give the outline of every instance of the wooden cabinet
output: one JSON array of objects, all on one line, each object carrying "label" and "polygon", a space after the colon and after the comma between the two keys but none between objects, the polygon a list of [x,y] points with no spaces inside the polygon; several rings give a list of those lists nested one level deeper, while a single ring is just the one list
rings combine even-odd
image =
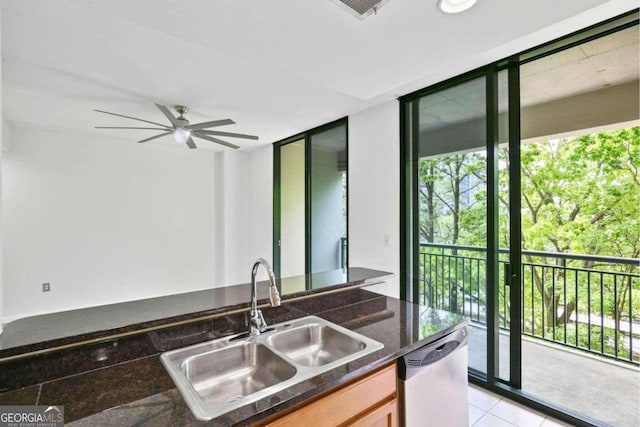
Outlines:
[{"label": "wooden cabinet", "polygon": [[287,412],[268,419],[257,425],[275,427],[324,426],[330,427],[339,426],[380,427],[397,427],[397,385],[396,362],[393,363],[328,392],[313,400],[301,403]]},{"label": "wooden cabinet", "polygon": [[397,399],[392,400],[384,403],[376,409],[373,409],[352,422],[347,423],[349,426],[360,427],[397,427],[398,423],[398,414]]}]

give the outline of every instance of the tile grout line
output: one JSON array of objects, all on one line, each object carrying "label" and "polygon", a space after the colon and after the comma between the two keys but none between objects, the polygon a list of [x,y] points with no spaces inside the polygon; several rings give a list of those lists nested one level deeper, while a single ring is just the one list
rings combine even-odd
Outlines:
[{"label": "tile grout line", "polygon": [[[541,417],[542,419],[540,423],[537,427],[540,427],[545,421],[548,417],[544,415],[539,414],[530,410],[525,407],[526,408],[520,408],[524,411],[530,414],[536,415]],[[497,414],[494,413],[487,411],[492,414],[494,416],[510,424],[514,425],[512,422],[504,418]],[[495,404],[492,408],[493,409],[499,402],[504,400],[505,402],[510,403],[516,403],[514,402],[513,402],[508,399],[500,399],[500,401]],[[520,427],[516,424],[515,423],[516,427]]]},{"label": "tile grout line", "polygon": [[488,411],[470,402],[468,402],[468,405],[473,406],[475,408],[484,412],[486,412]]},{"label": "tile grout line", "polygon": [[[488,414],[489,414],[507,423],[516,427],[520,427],[519,425],[515,424],[510,421],[505,419],[499,415],[491,412],[500,402],[504,401],[508,403],[512,403],[519,407],[516,403],[508,399],[500,397],[495,396],[497,400],[494,404],[489,407],[489,409],[484,409],[471,402],[468,402],[468,405],[480,411],[482,411],[483,415],[471,425],[471,427],[475,426]],[[551,422],[557,422],[554,418],[531,410],[525,406],[526,407],[521,408],[522,410],[531,414],[536,415],[542,418],[541,422],[537,425],[540,427],[548,420]],[[477,388],[475,389],[479,391],[488,396],[494,396],[493,394],[488,393],[481,389]]]},{"label": "tile grout line", "polygon": [[487,411],[483,410],[483,409],[476,406],[470,403],[468,403],[469,410],[472,407],[482,412],[482,415],[476,420],[475,420],[473,424],[470,424],[470,427],[474,425],[482,418],[487,414]]},{"label": "tile grout line", "polygon": [[491,415],[492,415],[497,418],[509,424],[514,425],[517,427],[519,427],[519,425],[512,422],[496,414],[491,413]]},{"label": "tile grout line", "polygon": [[545,414],[527,406],[515,401],[513,401],[509,399],[502,399],[505,403],[510,404],[518,408],[523,411],[536,416],[543,418],[544,421],[548,418],[552,418]]},{"label": "tile grout line", "polygon": [[477,420],[476,421],[472,426],[472,427],[477,425],[488,413],[489,412],[484,412],[484,414]]},{"label": "tile grout line", "polygon": [[490,415],[499,419],[512,426],[516,427],[520,427],[520,426],[502,418],[496,415],[489,412],[485,412],[485,414],[481,417],[474,423],[472,427],[477,425],[485,416]]},{"label": "tile grout line", "polygon": [[492,405],[491,408],[490,408],[486,411],[489,412],[496,407],[499,403],[503,401],[502,397],[501,399],[500,397],[497,402]]},{"label": "tile grout line", "polygon": [[[472,388],[484,395],[487,396],[495,398],[497,400],[494,404],[490,406],[490,408],[486,410],[487,412],[494,408],[499,402],[504,400],[501,396],[494,394],[483,389],[478,387],[473,387],[469,386],[469,388]],[[483,410],[485,409],[480,408],[476,405],[473,405]]]}]

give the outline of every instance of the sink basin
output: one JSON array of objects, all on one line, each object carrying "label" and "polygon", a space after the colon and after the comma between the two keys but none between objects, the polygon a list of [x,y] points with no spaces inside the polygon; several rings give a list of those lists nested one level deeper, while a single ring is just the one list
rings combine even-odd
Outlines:
[{"label": "sink basin", "polygon": [[264,345],[253,342],[245,342],[240,344],[190,357],[181,364],[182,371],[201,399],[206,402],[218,404],[230,403],[286,380],[296,375],[296,369]]},{"label": "sink basin", "polygon": [[366,348],[366,344],[356,337],[345,334],[326,324],[312,323],[270,335],[267,339],[267,343],[277,350],[281,352],[297,364],[308,367],[322,366],[358,352]]},{"label": "sink basin", "polygon": [[381,343],[317,317],[310,316],[275,325],[267,332],[255,337],[246,337],[244,333],[162,353],[161,360],[195,417],[201,420],[208,420],[275,394],[289,387],[385,347]]}]

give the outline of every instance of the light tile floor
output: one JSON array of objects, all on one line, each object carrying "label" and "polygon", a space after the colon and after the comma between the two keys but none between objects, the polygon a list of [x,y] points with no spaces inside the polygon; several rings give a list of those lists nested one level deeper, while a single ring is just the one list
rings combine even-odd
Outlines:
[{"label": "light tile floor", "polygon": [[570,426],[531,409],[473,385],[469,385],[469,426],[478,427],[549,427]]}]

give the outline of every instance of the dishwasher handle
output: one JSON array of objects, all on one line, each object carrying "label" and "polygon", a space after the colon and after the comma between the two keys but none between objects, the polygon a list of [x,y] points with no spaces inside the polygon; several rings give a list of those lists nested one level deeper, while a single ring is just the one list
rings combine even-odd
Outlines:
[{"label": "dishwasher handle", "polygon": [[407,362],[409,366],[414,367],[421,367],[429,365],[434,363],[442,359],[455,350],[461,343],[457,341],[451,341],[444,343],[439,346],[428,351],[421,360],[413,359],[408,359]]},{"label": "dishwasher handle", "polygon": [[399,375],[401,379],[407,379],[411,374],[410,372],[435,363],[443,359],[462,346],[467,345],[468,341],[466,328],[463,327],[436,341],[428,345],[422,347],[404,356],[399,365]]}]

